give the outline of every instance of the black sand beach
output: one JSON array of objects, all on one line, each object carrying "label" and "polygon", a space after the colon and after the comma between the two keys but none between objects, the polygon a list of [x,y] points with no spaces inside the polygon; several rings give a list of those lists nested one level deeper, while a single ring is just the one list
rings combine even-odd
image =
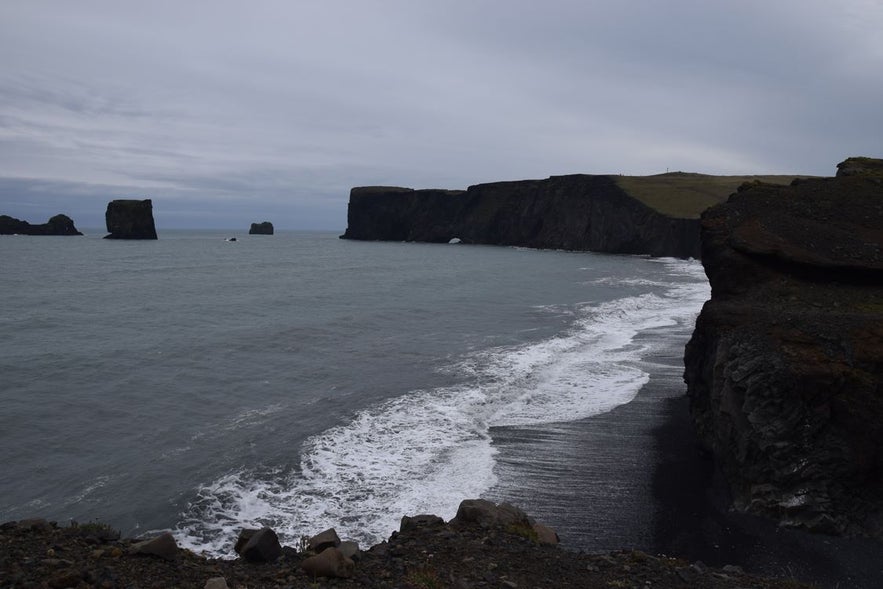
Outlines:
[{"label": "black sand beach", "polygon": [[[730,511],[725,487],[709,458],[701,451],[692,427],[681,374],[683,361],[677,350],[663,351],[649,359],[662,367],[632,402],[579,422],[560,424],[542,430],[530,428],[497,428],[491,431],[500,453],[498,459],[501,484],[490,496],[516,503],[558,531],[564,548],[594,552],[628,548],[679,557],[713,566],[738,565],[749,573],[780,578],[792,578],[830,589],[868,589],[883,586],[883,544],[867,539],[830,537],[781,528],[772,522]],[[521,488],[511,482],[517,471],[528,473]],[[501,494],[502,486],[511,487]]]}]

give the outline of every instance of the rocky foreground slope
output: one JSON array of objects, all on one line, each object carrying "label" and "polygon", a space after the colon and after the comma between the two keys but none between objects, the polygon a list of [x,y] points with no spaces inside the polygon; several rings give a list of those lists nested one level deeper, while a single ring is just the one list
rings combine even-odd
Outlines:
[{"label": "rocky foreground slope", "polygon": [[693,419],[702,441],[713,453],[731,487],[736,507],[813,531],[883,538],[883,225],[883,178],[879,159],[853,158],[840,164],[837,178],[799,180],[789,186],[746,185],[726,203],[709,209],[701,216],[702,259],[713,293],[703,309],[685,353],[685,374]]},{"label": "rocky foreground slope", "polygon": [[[536,248],[679,257],[698,257],[700,251],[698,216],[703,209],[722,200],[742,182],[753,177],[715,176],[674,173],[643,177],[576,174],[545,179],[490,183],[471,186],[465,191],[437,190],[416,190],[394,187],[358,187],[351,190],[345,239],[447,243],[452,240],[476,244],[512,245]],[[765,177],[770,180],[789,182],[794,177]]]},{"label": "rocky foreground slope", "polygon": [[92,524],[60,528],[39,519],[0,525],[0,587],[189,588],[195,589],[357,587],[434,589],[443,587],[470,588],[488,587],[508,589],[533,588],[642,589],[646,588],[795,589],[806,586],[789,579],[773,580],[749,576],[733,565],[719,569],[631,550],[597,555],[579,554],[560,549],[532,527],[526,515],[518,509],[480,501],[465,501],[454,520],[448,523],[435,516],[403,517],[400,531],[393,533],[390,539],[364,552],[340,542],[332,529],[305,540],[298,549],[279,546],[273,531],[265,528],[259,534],[245,534],[238,546],[241,557],[235,560],[208,559],[178,548],[169,533],[143,541],[123,540],[106,526]]}]

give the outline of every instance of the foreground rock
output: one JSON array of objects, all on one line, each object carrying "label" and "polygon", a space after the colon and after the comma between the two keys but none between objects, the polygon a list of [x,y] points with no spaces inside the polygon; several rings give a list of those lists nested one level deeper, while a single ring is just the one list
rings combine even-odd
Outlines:
[{"label": "foreground rock", "polygon": [[[481,587],[632,588],[798,589],[806,586],[789,579],[781,581],[751,577],[736,567],[714,568],[632,550],[600,555],[578,554],[537,543],[525,530],[497,524],[480,515],[480,523],[459,518],[447,524],[436,516],[418,516],[404,519],[402,529],[356,558],[346,555],[343,541],[339,547],[325,546],[329,537],[316,541],[322,552],[302,552],[286,547],[272,563],[252,563],[243,558],[232,560],[207,559],[181,549],[159,555],[138,553],[132,548],[141,544],[106,533],[107,527],[94,524],[61,528],[43,521],[11,522],[0,527],[0,587],[178,587],[199,589],[257,587],[265,588],[366,587],[376,588],[437,587],[477,588]],[[480,505],[485,515],[500,506]],[[512,513],[511,507],[502,507],[503,512]],[[166,539],[159,542],[172,549]]]},{"label": "foreground rock", "polygon": [[266,221],[259,223],[252,223],[250,227],[249,234],[252,235],[274,235],[274,228],[271,222]]},{"label": "foreground rock", "polygon": [[[348,226],[342,237],[346,239],[508,245],[537,248],[680,257],[699,257],[699,213],[710,205],[721,201],[748,177],[720,177],[695,174],[673,173],[644,177],[629,177],[602,175],[572,175],[551,177],[545,180],[528,180],[474,185],[463,191],[437,190],[416,190],[394,187],[358,187],[351,190],[348,211]],[[792,177],[764,177],[782,182],[790,182]]]},{"label": "foreground rock", "polygon": [[108,239],[156,240],[157,236],[152,210],[152,203],[151,199],[139,200],[113,200],[108,204],[105,216],[106,220],[106,227],[109,234],[104,237]]},{"label": "foreground rock", "polygon": [[38,225],[31,225],[30,223],[5,215],[0,215],[0,235],[15,235],[62,236],[75,236],[83,234],[77,230],[72,219],[65,215],[59,214],[50,218],[47,223]]},{"label": "foreground rock", "polygon": [[[785,524],[833,534],[861,534],[883,539],[883,390],[879,384],[883,368],[883,178],[857,172],[856,162],[842,163],[838,178],[804,180],[786,188],[761,184],[747,186],[724,204],[711,209],[702,215],[702,259],[712,287],[712,298],[703,308],[685,355],[685,375],[693,418],[702,441],[711,450],[729,482],[738,509],[774,518]],[[867,169],[879,169],[881,160],[859,162]]]}]

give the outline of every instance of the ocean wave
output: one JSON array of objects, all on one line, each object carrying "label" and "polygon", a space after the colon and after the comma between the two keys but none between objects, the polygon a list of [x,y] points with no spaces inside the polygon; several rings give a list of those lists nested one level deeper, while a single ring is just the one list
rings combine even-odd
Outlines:
[{"label": "ocean wave", "polygon": [[359,411],[346,423],[309,438],[299,450],[300,461],[296,468],[267,470],[243,469],[226,475],[200,488],[175,532],[181,545],[216,556],[230,556],[231,541],[242,527],[272,526],[286,543],[294,543],[297,538],[334,526],[340,534],[367,544],[377,543],[397,527],[402,514],[432,513],[452,518],[462,497],[477,497],[494,485],[494,450],[490,433],[492,427],[535,425],[578,420],[607,411],[632,400],[650,378],[641,362],[650,344],[635,337],[640,333],[692,321],[709,292],[697,262],[660,260],[673,278],[661,290],[604,302],[576,305],[571,327],[560,335],[537,342],[473,352],[448,368],[467,378],[465,384],[454,387],[415,391]]}]

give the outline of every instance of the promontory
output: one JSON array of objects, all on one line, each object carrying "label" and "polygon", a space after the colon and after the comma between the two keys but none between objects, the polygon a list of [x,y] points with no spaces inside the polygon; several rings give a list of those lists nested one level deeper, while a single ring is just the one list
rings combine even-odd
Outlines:
[{"label": "promontory", "polygon": [[507,245],[538,248],[680,257],[699,257],[699,215],[705,208],[721,202],[743,182],[757,180],[787,184],[795,176],[715,176],[675,172],[651,176],[587,175],[581,174],[554,176],[544,180],[527,180],[478,184],[463,190],[414,189],[395,187],[356,187],[351,190],[345,239]]}]

